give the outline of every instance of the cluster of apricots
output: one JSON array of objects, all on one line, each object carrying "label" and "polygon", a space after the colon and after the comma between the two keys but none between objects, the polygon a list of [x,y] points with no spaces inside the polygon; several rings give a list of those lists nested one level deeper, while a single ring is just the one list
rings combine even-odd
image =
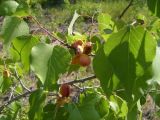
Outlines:
[{"label": "cluster of apricots", "polygon": [[83,43],[81,40],[78,40],[74,42],[71,46],[74,50],[75,48],[75,55],[72,59],[72,63],[70,64],[79,65],[85,67],[89,65],[91,62],[91,58],[89,56],[90,52],[91,54],[92,48],[92,43],[90,42]]},{"label": "cluster of apricots", "polygon": [[[74,42],[71,46],[75,51],[75,55],[73,56],[71,64],[78,65],[85,67],[90,65],[91,61],[91,57],[90,59],[89,54],[91,53],[92,49],[92,43],[90,42],[86,42],[84,43],[80,40],[78,40]],[[71,88],[72,87],[68,84],[62,84],[59,89],[59,92],[60,96],[58,96],[57,100],[57,104],[58,106],[62,106],[66,103],[69,103],[71,100],[70,96],[72,91]]]}]

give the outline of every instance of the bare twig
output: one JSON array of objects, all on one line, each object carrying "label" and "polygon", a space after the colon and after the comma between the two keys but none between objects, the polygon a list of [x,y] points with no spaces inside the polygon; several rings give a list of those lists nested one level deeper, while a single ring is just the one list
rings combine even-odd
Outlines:
[{"label": "bare twig", "polygon": [[0,107],[0,114],[4,108],[13,102],[22,98],[36,91],[37,90],[31,90],[33,91],[28,91],[22,94],[15,97],[14,97],[6,102],[6,103],[1,106]]},{"label": "bare twig", "polygon": [[[0,113],[2,113],[3,109],[13,102],[17,100],[21,99],[32,93],[36,91],[38,89],[34,89],[36,90],[28,91],[20,95],[18,95],[14,97],[13,97],[1,106],[0,107]],[[58,96],[58,94],[56,93],[48,93],[48,96]]]},{"label": "bare twig", "polygon": [[10,101],[13,95],[13,89],[10,93],[9,98]]},{"label": "bare twig", "polygon": [[59,83],[58,82],[59,85],[64,84],[71,84],[80,83],[84,83],[85,82],[93,79],[97,77],[94,75],[92,75],[92,76],[84,78],[77,80],[72,80],[67,82]]},{"label": "bare twig", "polygon": [[[0,114],[3,110],[3,109],[13,102],[27,96],[28,95],[36,91],[37,89],[33,90],[27,91],[25,93],[21,94],[11,98],[11,99],[6,102],[1,106],[0,107]],[[67,83],[68,84],[82,83],[93,79],[97,77],[94,75],[92,75],[92,76],[84,78],[78,80],[74,80],[67,82],[63,83],[59,83],[59,85]],[[48,96],[58,96],[58,94],[54,93],[49,93]]]},{"label": "bare twig", "polygon": [[131,1],[129,3],[119,16],[118,18],[121,19],[127,11],[132,5],[133,4],[133,0],[129,0]]},{"label": "bare twig", "polygon": [[29,17],[32,18],[33,21],[37,23],[37,25],[49,35],[53,38],[55,39],[63,45],[69,48],[71,48],[71,46],[63,41],[64,40],[61,40],[53,35],[53,34],[44,27],[41,25],[41,24],[35,17],[31,16]]},{"label": "bare twig", "polygon": [[32,91],[26,87],[21,80],[17,72],[16,67],[15,69],[15,73],[16,77],[19,81],[22,87],[23,88],[28,91]]},{"label": "bare twig", "polygon": [[13,96],[14,90],[16,86],[12,87],[14,88],[11,87],[11,91],[9,97],[9,99],[10,101]]}]

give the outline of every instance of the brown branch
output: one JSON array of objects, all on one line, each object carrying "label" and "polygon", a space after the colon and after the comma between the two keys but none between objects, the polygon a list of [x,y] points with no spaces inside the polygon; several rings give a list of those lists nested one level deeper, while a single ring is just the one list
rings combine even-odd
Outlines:
[{"label": "brown branch", "polygon": [[121,19],[127,11],[133,4],[133,0],[129,0],[131,1],[129,3],[119,16],[118,18]]},{"label": "brown branch", "polygon": [[93,75],[91,76],[77,80],[72,80],[67,82],[59,83],[58,82],[59,85],[64,84],[72,84],[79,83],[83,83],[90,80],[97,78],[95,77],[97,76]]},{"label": "brown branch", "polygon": [[0,107],[0,114],[4,108],[13,102],[22,98],[36,91],[37,90],[31,90],[33,91],[28,91],[22,94],[12,98],[12,99],[9,100],[1,106]]},{"label": "brown branch", "polygon": [[[9,100],[1,106],[0,107],[0,114],[3,110],[3,109],[13,102],[27,96],[28,95],[36,91],[37,89],[33,90],[31,90],[24,93],[20,95],[18,95]],[[95,77],[97,76],[93,75],[91,76],[77,80],[72,80],[68,82],[60,83],[59,84],[59,85],[64,84],[72,84],[79,83],[83,83],[90,80],[97,78]],[[56,96],[59,94],[54,93],[50,93],[47,95],[52,96]]]},{"label": "brown branch", "polygon": [[44,27],[43,27],[39,21],[34,17],[32,16],[28,16],[35,22],[36,22],[39,27],[49,35],[53,38],[55,39],[63,45],[69,48],[71,48],[71,46],[63,41],[64,40],[61,40],[56,37],[49,31]]},{"label": "brown branch", "polygon": [[[38,89],[34,89],[36,90],[28,91],[20,95],[16,95],[18,96],[12,98],[12,99],[9,100],[1,106],[0,107],[0,113],[2,113],[3,109],[13,102],[17,100],[22,99],[24,97],[25,97],[30,94],[36,91]],[[50,92],[49,94],[48,92],[48,96],[58,96],[58,94]]]}]

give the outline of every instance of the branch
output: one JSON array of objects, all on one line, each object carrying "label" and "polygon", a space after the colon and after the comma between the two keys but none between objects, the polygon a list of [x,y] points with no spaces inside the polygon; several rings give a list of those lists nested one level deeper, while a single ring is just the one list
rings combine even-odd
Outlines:
[{"label": "branch", "polygon": [[77,80],[72,80],[67,82],[59,83],[58,82],[59,85],[66,84],[71,84],[80,83],[84,83],[85,82],[93,79],[97,77],[94,75],[92,75],[92,76],[84,78]]},{"label": "branch", "polygon": [[[34,89],[36,90],[28,91],[20,95],[16,95],[18,96],[12,98],[12,99],[9,100],[1,106],[0,107],[0,113],[2,113],[3,109],[13,102],[27,96],[28,95],[36,91],[38,89]],[[58,96],[58,94],[54,93],[50,93],[52,92],[48,93],[48,96]]]},{"label": "branch", "polygon": [[53,38],[57,40],[59,42],[65,46],[69,48],[71,48],[71,46],[63,41],[54,36],[53,34],[44,27],[43,27],[39,21],[34,17],[32,16],[28,16],[33,19],[32,20],[36,22],[39,27],[43,30],[49,35]]},{"label": "branch", "polygon": [[[33,90],[31,92],[31,90],[24,93],[20,95],[16,95],[18,96],[12,98],[12,99],[9,100],[1,106],[0,107],[0,114],[2,112],[4,108],[13,102],[22,98],[36,91],[38,89]],[[64,84],[72,84],[79,83],[83,83],[90,80],[97,78],[95,77],[97,76],[93,75],[91,76],[77,80],[73,80],[68,82],[60,83],[58,83],[59,85]],[[50,93],[47,95],[52,96],[57,96],[57,94],[55,93]]]},{"label": "branch", "polygon": [[22,98],[36,91],[37,90],[31,90],[33,91],[28,91],[22,94],[15,97],[14,97],[6,102],[6,103],[1,106],[0,107],[0,114],[4,108],[13,102]]},{"label": "branch", "polygon": [[122,12],[119,16],[118,18],[121,19],[130,7],[132,6],[133,0],[130,0],[129,4],[127,6]]}]

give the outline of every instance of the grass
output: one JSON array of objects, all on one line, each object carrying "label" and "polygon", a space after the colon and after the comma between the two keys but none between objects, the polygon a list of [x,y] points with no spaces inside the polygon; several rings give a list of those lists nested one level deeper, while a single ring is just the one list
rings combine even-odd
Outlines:
[{"label": "grass", "polygon": [[[60,6],[50,6],[47,8],[42,8],[40,4],[36,4],[33,10],[33,13],[36,17],[37,15],[38,20],[43,24],[49,29],[53,31],[58,31],[62,32],[63,31],[67,31],[67,28],[71,20],[75,10],[81,15],[86,16],[90,16],[91,18],[94,14],[96,15],[99,13],[107,13],[109,14],[115,19],[119,16],[126,6],[128,5],[129,1],[123,0],[104,0],[99,2],[95,2],[95,0],[80,0],[75,4],[67,4],[67,3]],[[122,20],[126,21],[124,22],[129,22],[133,20],[137,15],[138,14],[142,14],[148,17],[149,15],[149,13],[147,7],[142,3],[141,5],[137,4],[136,4],[130,8],[128,10],[123,17]],[[75,25],[77,31],[84,32],[85,26],[87,26],[88,22],[86,18],[80,17]]]}]

